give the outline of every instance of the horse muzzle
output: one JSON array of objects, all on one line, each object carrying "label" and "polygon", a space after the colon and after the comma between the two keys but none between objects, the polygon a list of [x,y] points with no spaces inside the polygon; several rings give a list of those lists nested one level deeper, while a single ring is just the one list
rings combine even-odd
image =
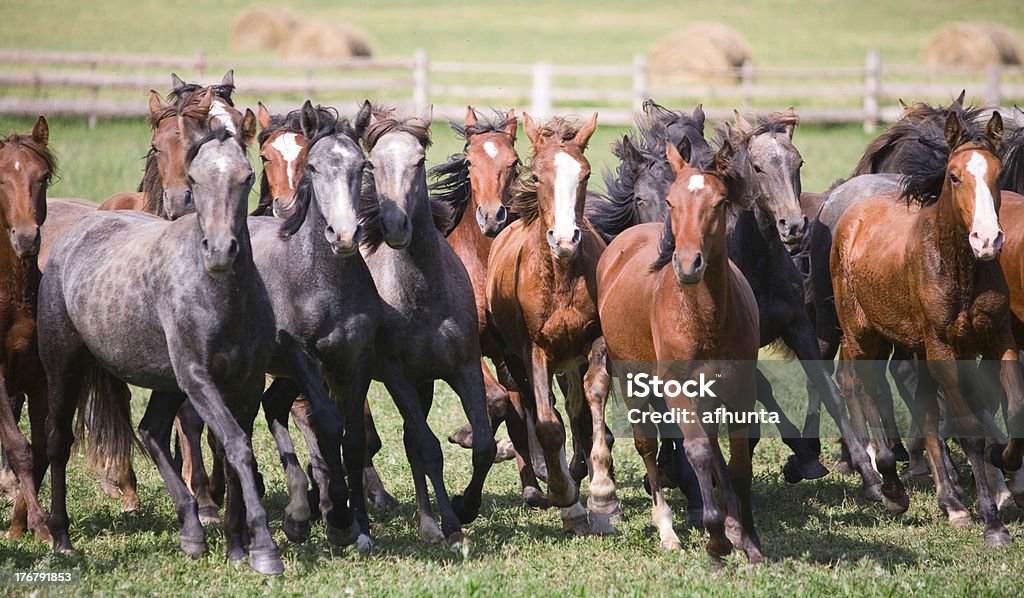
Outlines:
[{"label": "horse muzzle", "polygon": [[972,231],[969,236],[969,243],[975,258],[979,261],[989,261],[998,257],[1005,239],[1005,235],[1001,230],[997,230],[995,234],[984,234],[976,231]]},{"label": "horse muzzle", "polygon": [[706,270],[707,264],[701,251],[696,251],[693,256],[681,257],[679,253],[674,253],[672,257],[672,263],[675,274],[679,283],[684,285],[695,284],[701,281]]},{"label": "horse muzzle", "polygon": [[163,203],[165,212],[170,220],[174,220],[190,212],[195,211],[192,195],[192,191],[186,187],[182,188],[165,189],[163,195]]},{"label": "horse muzzle", "polygon": [[504,205],[499,205],[492,216],[483,206],[478,207],[476,214],[476,219],[482,233],[488,237],[494,237],[502,231],[506,225],[508,212]]},{"label": "horse muzzle", "polygon": [[554,256],[558,259],[564,260],[572,258],[577,252],[582,236],[581,230],[577,227],[573,229],[571,237],[557,236],[552,228],[548,230],[546,236],[550,248]]},{"label": "horse muzzle", "polygon": [[239,245],[237,239],[232,236],[223,236],[221,237],[208,237],[203,239],[201,244],[205,268],[212,273],[221,273],[229,270],[238,254],[239,250]]},{"label": "horse muzzle", "polygon": [[10,242],[15,253],[19,258],[23,259],[35,256],[39,254],[41,240],[39,226],[31,227],[14,228],[10,229]]},{"label": "horse muzzle", "polygon": [[809,222],[807,217],[802,215],[798,218],[789,219],[783,218],[778,220],[777,227],[781,239],[788,252],[793,255],[799,252],[803,245],[803,241],[808,228]]},{"label": "horse muzzle", "polygon": [[392,202],[383,202],[380,208],[380,223],[385,243],[393,249],[404,249],[411,243],[412,229],[410,220],[407,214]]},{"label": "horse muzzle", "polygon": [[344,257],[352,255],[358,250],[362,235],[362,230],[361,226],[356,226],[350,231],[337,232],[332,226],[328,226],[325,230],[325,236],[334,254]]}]

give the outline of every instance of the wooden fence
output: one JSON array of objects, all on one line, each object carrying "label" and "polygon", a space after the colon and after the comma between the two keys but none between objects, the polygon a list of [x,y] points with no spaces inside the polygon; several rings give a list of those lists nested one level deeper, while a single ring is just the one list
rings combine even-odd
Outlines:
[{"label": "wooden fence", "polygon": [[207,56],[201,50],[192,56],[170,56],[20,51],[0,50],[0,114],[32,116],[37,114],[87,116],[93,126],[99,117],[136,117],[146,115],[146,90],[168,90],[171,70],[188,79],[214,83],[227,68],[234,68],[240,102],[251,105],[259,98],[273,111],[288,110],[306,97],[344,109],[363,97],[372,97],[420,112],[433,102],[435,117],[462,118],[466,104],[517,107],[542,118],[558,113],[586,114],[598,110],[603,124],[629,124],[645,99],[652,96],[665,105],[684,107],[703,102],[710,118],[726,118],[734,107],[743,111],[796,105],[804,122],[848,123],[861,122],[868,129],[899,116],[898,97],[914,101],[945,102],[965,88],[973,101],[1003,108],[1024,100],[1024,69],[998,66],[985,69],[928,69],[918,66],[884,64],[878,51],[869,52],[862,66],[833,68],[765,68],[748,63],[739,68],[688,73],[655,68],[640,54],[629,64],[612,65],[560,64],[503,64],[430,61],[424,49],[405,59],[361,59],[284,62],[280,60]]}]

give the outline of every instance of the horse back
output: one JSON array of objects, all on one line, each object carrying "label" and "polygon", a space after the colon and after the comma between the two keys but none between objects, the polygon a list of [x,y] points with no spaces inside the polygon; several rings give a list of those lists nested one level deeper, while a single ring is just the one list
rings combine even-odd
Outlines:
[{"label": "horse back", "polygon": [[119,210],[135,210],[142,211],[145,203],[145,195],[141,192],[121,192],[108,197],[97,209],[106,211]]},{"label": "horse back", "polygon": [[37,259],[40,271],[45,271],[46,264],[50,253],[56,241],[67,226],[82,216],[95,211],[97,207],[95,203],[87,200],[75,198],[48,198],[47,203],[47,215],[41,227],[40,234],[40,250]]},{"label": "horse back", "polygon": [[604,336],[611,358],[619,360],[649,360],[656,359],[651,317],[653,292],[659,275],[650,269],[658,254],[658,244],[664,226],[656,223],[647,223],[630,227],[617,236],[608,246],[600,258],[596,271],[598,291],[598,309]]}]

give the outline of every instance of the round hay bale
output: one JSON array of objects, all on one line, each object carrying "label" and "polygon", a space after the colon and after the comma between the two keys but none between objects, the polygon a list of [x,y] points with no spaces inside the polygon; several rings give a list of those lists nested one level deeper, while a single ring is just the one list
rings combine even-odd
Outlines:
[{"label": "round hay bale", "polygon": [[923,61],[925,65],[933,68],[952,67],[983,67],[996,64],[1017,65],[1024,63],[1024,45],[1017,34],[1005,27],[989,23],[958,23],[945,26],[933,33],[928,40],[923,51]]},{"label": "round hay bale", "polygon": [[366,35],[356,27],[346,24],[315,22],[308,22],[301,25],[279,46],[279,54],[284,60],[332,59],[343,59],[351,57],[367,57],[372,55],[372,50]]},{"label": "round hay bale", "polygon": [[752,58],[750,44],[734,29],[721,23],[705,22],[692,22],[682,29],[664,38],[652,46],[648,54],[651,81],[654,86],[663,87],[698,82],[710,83],[735,81],[738,77],[725,70],[739,67]]},{"label": "round hay bale", "polygon": [[283,6],[253,6],[239,13],[232,23],[230,31],[230,44],[233,50],[244,52],[266,49],[275,49],[300,25],[300,18],[288,8]]}]

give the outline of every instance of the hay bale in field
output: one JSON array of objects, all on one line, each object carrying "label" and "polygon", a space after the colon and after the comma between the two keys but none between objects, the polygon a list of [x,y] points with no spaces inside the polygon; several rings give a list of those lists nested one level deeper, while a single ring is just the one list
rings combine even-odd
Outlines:
[{"label": "hay bale in field", "polygon": [[664,38],[655,44],[648,53],[651,83],[656,87],[666,87],[698,82],[706,83],[735,81],[737,76],[729,73],[725,69],[740,67],[746,61],[752,58],[750,46],[743,36],[734,29],[721,23],[705,22],[692,22],[682,29]]},{"label": "hay bale in field", "polygon": [[232,23],[230,31],[230,44],[232,49],[243,52],[277,48],[300,24],[300,18],[287,7],[279,6],[253,6],[239,13]]},{"label": "hay bale in field", "polygon": [[945,26],[933,33],[926,43],[922,56],[925,65],[933,68],[952,67],[983,67],[995,64],[1014,65],[1024,64],[1024,44],[1019,36],[1009,29],[1000,25],[978,22],[980,23],[958,23]]},{"label": "hay bale in field", "polygon": [[366,35],[357,27],[347,24],[315,22],[308,22],[301,25],[279,48],[279,55],[286,60],[323,59],[342,59],[352,57],[368,57],[372,55],[372,48]]}]

